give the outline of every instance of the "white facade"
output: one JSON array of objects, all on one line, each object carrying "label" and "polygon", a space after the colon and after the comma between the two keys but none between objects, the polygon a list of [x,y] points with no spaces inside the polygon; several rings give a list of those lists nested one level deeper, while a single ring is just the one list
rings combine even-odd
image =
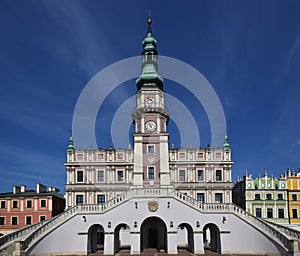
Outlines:
[{"label": "white facade", "polygon": [[[206,228],[210,229],[211,237],[207,236],[207,242],[213,244],[213,249],[221,253],[241,253],[282,255],[286,252],[268,238],[272,233],[262,233],[259,226],[255,228],[255,222],[251,221],[253,225],[249,225],[247,218],[243,217],[244,213],[239,213],[232,205],[228,206],[223,205],[224,209],[218,209],[212,206],[211,210],[207,208],[197,209],[201,204],[192,208],[186,197],[186,203],[171,196],[167,197],[149,196],[141,197],[137,196],[103,213],[95,212],[87,210],[87,206],[78,206],[84,213],[77,214],[62,225],[57,228],[43,239],[31,250],[30,255],[41,255],[53,253],[60,255],[71,253],[76,254],[84,254],[89,250],[93,249],[92,229],[97,225],[103,229],[104,237],[102,241],[104,248],[104,254],[114,254],[122,247],[128,248],[132,254],[138,254],[152,243],[162,251],[174,254],[178,252],[177,248],[182,246],[186,248],[190,248],[190,251],[196,254],[204,254],[204,245],[203,241],[206,232]],[[151,226],[155,228],[157,233],[155,242],[149,235]],[[150,203],[158,205],[151,210],[149,205]],[[126,239],[120,240],[121,236],[126,237]],[[68,239],[61,239],[64,237],[68,237]]]},{"label": "white facade", "polygon": [[[130,187],[135,185],[133,181],[134,157],[134,150],[130,149],[104,150],[77,150],[68,152],[68,161],[65,163],[67,172],[66,197],[67,202],[65,207],[70,208],[79,203],[90,204],[94,204],[106,202],[129,189]],[[231,157],[231,151],[221,148],[198,148],[178,149],[172,148],[168,150],[168,154],[164,157],[167,161],[164,164],[168,167],[163,167],[153,164],[154,169],[158,169],[169,168],[168,178],[172,186],[182,192],[204,203],[213,203],[217,202],[232,203],[231,192],[232,188],[231,169],[232,164]],[[155,187],[155,184],[151,185],[150,180],[143,180],[143,171],[141,171],[140,180],[135,182],[143,187]],[[144,157],[151,160],[156,157],[155,153],[144,154]],[[99,196],[104,196],[104,201],[99,202]],[[78,196],[82,196],[82,200],[78,203]],[[142,163],[140,165],[135,168],[142,168]],[[151,144],[155,147],[157,145]],[[152,166],[150,162],[149,166]]]}]

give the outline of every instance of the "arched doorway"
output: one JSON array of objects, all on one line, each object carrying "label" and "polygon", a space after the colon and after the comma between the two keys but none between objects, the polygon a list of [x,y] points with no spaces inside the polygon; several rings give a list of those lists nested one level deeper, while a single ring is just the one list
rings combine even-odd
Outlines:
[{"label": "arched doorway", "polygon": [[88,245],[87,252],[89,253],[93,253],[99,251],[103,251],[104,247],[104,229],[102,225],[96,224],[90,227],[88,231]]},{"label": "arched doorway", "polygon": [[150,248],[155,249],[159,251],[163,250],[167,253],[167,229],[165,224],[160,218],[156,217],[149,217],[142,223],[141,228],[141,252],[142,250]]},{"label": "arched doorway", "polygon": [[194,253],[194,240],[193,231],[192,227],[188,224],[187,223],[183,223],[177,226],[177,249],[180,250],[186,250],[192,253]]},{"label": "arched doorway", "polygon": [[216,224],[209,223],[211,224],[206,224],[203,229],[203,239],[204,249],[206,249],[214,252],[221,253],[221,246],[220,231]]},{"label": "arched doorway", "polygon": [[114,231],[114,249],[115,253],[121,250],[130,252],[130,228],[127,224],[123,223],[117,225]]}]

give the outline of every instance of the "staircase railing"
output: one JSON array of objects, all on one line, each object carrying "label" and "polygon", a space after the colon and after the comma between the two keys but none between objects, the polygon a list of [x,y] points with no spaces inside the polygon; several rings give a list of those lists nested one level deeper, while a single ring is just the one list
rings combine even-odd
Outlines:
[{"label": "staircase railing", "polygon": [[199,202],[193,198],[181,193],[178,191],[174,191],[174,196],[181,201],[200,211],[205,212],[216,212],[221,211],[225,213],[232,213],[239,217],[257,229],[258,229],[280,244],[288,251],[294,249],[293,247],[294,241],[299,239],[300,232],[295,231],[285,227],[280,226],[280,228],[274,225],[271,225],[267,222],[252,215],[243,209],[233,204],[221,204],[217,203],[209,204],[204,204]]},{"label": "staircase railing", "polygon": [[217,212],[232,213],[239,217],[251,225],[265,233],[279,244],[281,244],[286,250],[290,249],[292,240],[299,239],[299,232],[283,227],[278,228],[250,214],[243,209],[233,204],[217,203],[213,203],[209,204],[200,202],[178,191],[171,188],[147,189],[134,189],[129,190],[122,194],[103,204],[91,205],[77,205],[67,210],[61,214],[53,218],[22,229],[0,238],[0,251],[14,241],[23,241],[23,247],[27,252],[34,243],[71,218],[78,214],[104,213],[132,198],[141,197],[172,197],[197,210],[204,213]]}]

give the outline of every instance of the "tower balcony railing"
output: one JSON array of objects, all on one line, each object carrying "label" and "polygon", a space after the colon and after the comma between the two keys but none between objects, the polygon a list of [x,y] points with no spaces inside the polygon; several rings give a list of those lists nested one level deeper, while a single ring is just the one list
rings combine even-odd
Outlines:
[{"label": "tower balcony railing", "polygon": [[35,224],[23,229],[4,236],[0,238],[0,252],[15,241],[21,241],[23,249],[27,252],[38,241],[51,232],[60,225],[79,214],[103,214],[109,210],[133,198],[148,198],[171,197],[203,213],[216,213],[233,214],[242,219],[253,227],[267,235],[288,251],[292,250],[293,244],[295,241],[299,242],[300,233],[296,231],[281,226],[279,229],[277,225],[271,224],[250,214],[243,209],[231,203],[202,203],[172,188],[153,188],[145,189],[133,188],[103,204],[77,205],[67,210],[61,214],[49,220]]},{"label": "tower balcony railing", "polygon": [[169,116],[169,111],[167,107],[166,107],[162,104],[153,104],[149,105],[142,103],[144,104],[140,104],[133,108],[133,114],[137,114],[142,113],[140,114],[147,113],[160,113],[166,116]]}]

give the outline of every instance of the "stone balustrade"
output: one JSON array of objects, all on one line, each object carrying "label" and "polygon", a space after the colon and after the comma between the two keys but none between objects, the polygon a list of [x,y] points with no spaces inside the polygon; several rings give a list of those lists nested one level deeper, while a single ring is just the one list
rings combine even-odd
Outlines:
[{"label": "stone balustrade", "polygon": [[237,216],[264,233],[279,244],[288,251],[289,251],[299,247],[295,245],[295,241],[299,242],[299,232],[289,229],[289,228],[269,223],[250,214],[243,209],[233,204],[228,204],[216,203],[208,204],[202,203],[192,198],[173,189],[167,188],[163,189],[131,189],[107,202],[103,204],[91,205],[78,205],[49,220],[32,225],[7,235],[0,238],[0,251],[15,241],[21,241],[25,250],[28,251],[32,245],[63,223],[78,214],[84,214],[103,213],[115,207],[132,198],[163,197],[171,197],[176,199],[203,213],[219,212],[233,214]]}]

